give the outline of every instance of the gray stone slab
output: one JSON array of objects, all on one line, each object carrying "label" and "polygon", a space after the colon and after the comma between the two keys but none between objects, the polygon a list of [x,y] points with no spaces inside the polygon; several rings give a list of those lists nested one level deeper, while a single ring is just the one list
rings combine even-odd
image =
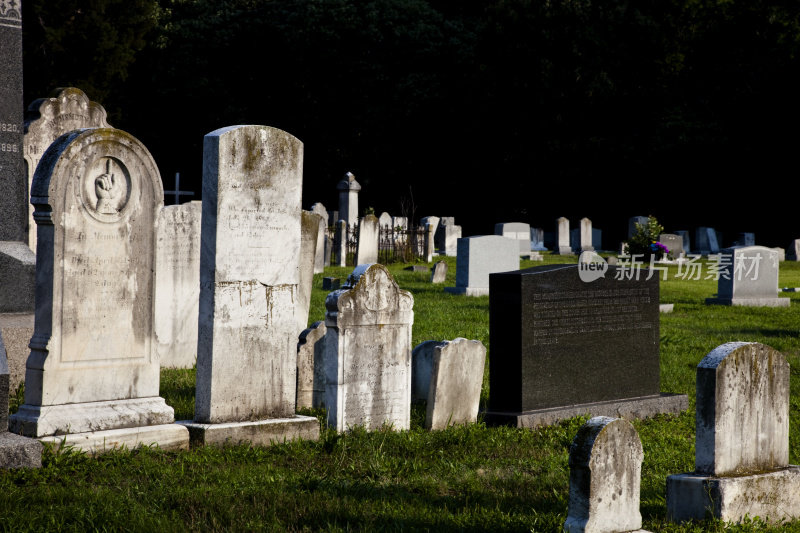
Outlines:
[{"label": "gray stone slab", "polygon": [[323,321],[318,321],[305,330],[300,334],[297,346],[297,408],[316,408],[324,406],[325,383],[324,353],[326,327]]},{"label": "gray stone slab", "polygon": [[375,263],[378,258],[379,232],[379,220],[373,215],[367,215],[359,221],[359,228],[358,241],[356,255],[356,264]]},{"label": "gray stone slab", "polygon": [[450,224],[444,224],[440,223],[434,237],[435,247],[440,255],[453,256],[457,256],[457,241],[461,238],[462,234],[461,226]]},{"label": "gray stone slab", "polygon": [[444,261],[438,261],[431,269],[431,282],[436,284],[440,283],[444,283],[446,280],[448,269],[448,264]]},{"label": "gray stone slab", "polygon": [[686,230],[680,230],[673,232],[682,238],[682,245],[683,251],[687,254],[691,253],[691,241],[690,232]]},{"label": "gray stone slab", "polygon": [[287,418],[213,424],[206,424],[189,421],[177,421],[178,425],[185,426],[188,430],[192,447],[205,446],[229,446],[247,443],[256,446],[272,446],[296,440],[318,440],[320,428],[318,418],[300,415],[294,415]]},{"label": "gray stone slab", "polygon": [[674,304],[659,304],[659,312],[662,313],[672,313],[674,309]]},{"label": "gray stone slab", "polygon": [[301,211],[301,242],[299,262],[299,273],[298,296],[296,303],[295,315],[297,320],[297,333],[305,330],[308,325],[308,319],[313,281],[313,277],[316,270],[317,248],[320,244],[319,231],[324,221],[320,215],[306,211]]},{"label": "gray stone slab", "polygon": [[433,349],[440,344],[440,341],[433,340],[429,340],[421,343],[414,347],[412,351],[412,360],[411,397],[412,401],[427,401],[433,367]]},{"label": "gray stone slab", "polygon": [[477,417],[486,356],[486,349],[480,341],[457,338],[452,341],[443,341],[431,347],[431,363],[429,383],[427,390],[425,428],[431,430],[445,429],[449,426],[475,423]]},{"label": "gray stone slab", "polygon": [[718,293],[716,297],[706,299],[706,304],[721,305],[781,307],[789,307],[790,299],[778,297],[779,258],[777,252],[769,248],[758,246],[736,247],[724,249],[720,256],[720,276],[718,282]]},{"label": "gray stone slab", "polygon": [[519,249],[520,253],[528,253],[531,251],[530,240],[530,225],[526,223],[514,222],[507,222],[505,223],[496,223],[494,229],[494,234],[518,241]]},{"label": "gray stone slab", "polygon": [[40,468],[42,465],[41,459],[43,448],[42,443],[35,439],[25,437],[9,432],[0,432],[0,468],[5,469],[28,468]]},{"label": "gray stone slab", "polygon": [[488,294],[489,290],[489,277],[491,273],[511,271],[519,269],[519,241],[499,236],[492,235],[490,236],[476,236],[459,239],[456,272],[456,287],[445,287],[446,291],[455,294],[477,295]]},{"label": "gray stone slab", "polygon": [[9,382],[9,391],[13,394],[24,380],[25,376],[25,365],[30,352],[29,343],[34,333],[34,313],[6,313],[0,315],[0,337],[5,344],[10,377]]},{"label": "gray stone slab", "polygon": [[696,229],[695,238],[695,246],[697,253],[704,255],[720,253],[720,248],[717,237],[717,233],[713,228],[707,227],[700,227]]},{"label": "gray stone slab", "polygon": [[540,228],[531,228],[530,231],[531,251],[548,251],[544,243],[544,231]]},{"label": "gray stone slab", "polygon": [[683,243],[683,239],[680,235],[674,234],[668,234],[664,233],[659,236],[659,242],[666,246],[673,258],[676,259],[680,257],[684,254]]}]

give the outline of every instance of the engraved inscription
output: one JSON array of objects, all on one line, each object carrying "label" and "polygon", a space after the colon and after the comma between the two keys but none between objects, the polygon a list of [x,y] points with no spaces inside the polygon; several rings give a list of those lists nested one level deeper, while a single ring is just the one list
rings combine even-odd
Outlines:
[{"label": "engraved inscription", "polygon": [[644,308],[652,301],[647,288],[633,288],[631,289],[617,289],[578,291],[544,292],[533,295],[534,325],[534,345],[564,344],[571,335],[599,332],[613,332],[652,329],[653,325],[644,315]]}]

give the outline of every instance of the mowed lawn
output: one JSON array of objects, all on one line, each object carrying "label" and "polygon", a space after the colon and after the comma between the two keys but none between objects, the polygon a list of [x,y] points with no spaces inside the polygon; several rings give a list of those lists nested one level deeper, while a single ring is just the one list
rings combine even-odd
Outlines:
[{"label": "mowed lawn", "polygon": [[[179,531],[183,530],[344,531],[406,530],[439,531],[560,531],[566,515],[568,499],[568,447],[585,418],[576,418],[556,426],[533,430],[486,427],[483,423],[433,432],[422,430],[424,407],[414,406],[411,431],[353,431],[342,435],[323,428],[319,442],[294,442],[261,449],[244,446],[171,452],[149,449],[115,452],[97,457],[66,451],[56,454],[46,451],[42,470],[0,472],[0,529],[11,531]],[[676,280],[677,267],[669,267],[669,279],[661,284],[661,302],[675,304],[674,313],[660,315],[661,390],[689,395],[691,409],[683,414],[633,422],[644,445],[641,497],[644,528],[653,531],[722,531],[725,525],[713,522],[680,526],[666,523],[665,482],[667,475],[694,470],[695,367],[707,352],[727,341],[758,341],[785,353],[792,368],[790,458],[795,465],[800,459],[798,400],[800,396],[800,293],[783,293],[794,301],[789,309],[704,306],[704,299],[716,293],[715,280]],[[430,285],[429,274],[405,271],[403,263],[388,267],[401,287],[414,293],[413,345],[431,339],[440,340],[461,337],[482,340],[490,353],[488,297],[473,298],[446,294],[440,285]],[[161,392],[181,420],[193,417],[194,372],[190,370],[162,370]],[[315,277],[309,323],[324,319],[323,275],[345,278],[352,269],[331,267]],[[781,263],[780,286],[800,287],[800,263]],[[725,531],[800,531],[800,522],[771,528],[751,522]],[[455,285],[455,258],[449,258],[448,285]],[[481,402],[485,406],[489,391],[487,363]],[[574,262],[578,259],[546,256],[545,262]],[[523,269],[543,263],[522,262]]]}]

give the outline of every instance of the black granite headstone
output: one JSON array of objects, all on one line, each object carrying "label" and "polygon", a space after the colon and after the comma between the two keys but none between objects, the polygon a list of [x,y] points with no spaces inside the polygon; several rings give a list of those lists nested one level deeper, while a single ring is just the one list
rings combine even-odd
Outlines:
[{"label": "black granite headstone", "polygon": [[640,273],[638,281],[630,270],[623,279],[616,279],[617,267],[609,267],[604,276],[592,281],[581,281],[578,265],[548,265],[524,270],[490,275],[490,396],[486,422],[528,426],[542,425],[580,414],[639,417],[661,412],[675,412],[687,408],[686,396],[660,394],[659,347],[659,280],[657,271],[647,280],[647,270]]}]

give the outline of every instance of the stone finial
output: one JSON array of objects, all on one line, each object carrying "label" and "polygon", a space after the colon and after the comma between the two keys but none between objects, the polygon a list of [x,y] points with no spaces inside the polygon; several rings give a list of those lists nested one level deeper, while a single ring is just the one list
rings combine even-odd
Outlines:
[{"label": "stone finial", "polygon": [[361,191],[361,185],[356,181],[355,177],[351,172],[347,172],[344,177],[337,185],[337,190]]}]

